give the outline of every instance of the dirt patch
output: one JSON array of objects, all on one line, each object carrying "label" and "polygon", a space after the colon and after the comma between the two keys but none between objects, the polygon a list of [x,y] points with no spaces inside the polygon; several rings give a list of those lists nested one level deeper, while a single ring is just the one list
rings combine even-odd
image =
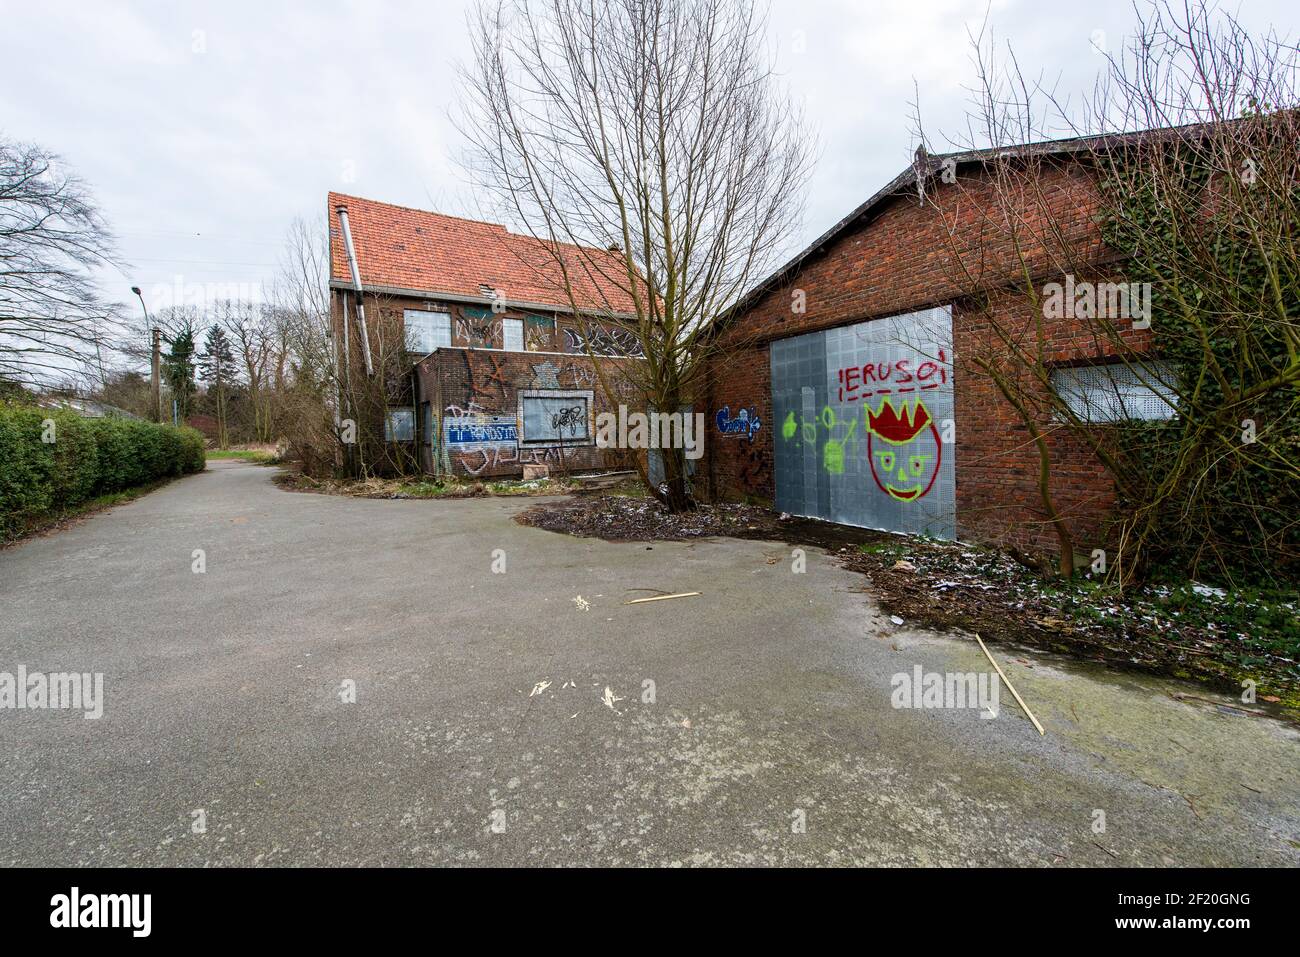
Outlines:
[{"label": "dirt patch", "polygon": [[1026,645],[1116,667],[1194,680],[1240,696],[1245,678],[1256,682],[1257,702],[1240,706],[1243,711],[1284,709],[1289,717],[1300,716],[1300,599],[1249,592],[1230,593],[1191,582],[1118,593],[1086,579],[1066,582],[1043,577],[1026,563],[994,550],[784,516],[762,507],[738,504],[704,505],[689,514],[673,515],[651,498],[584,496],[533,506],[515,517],[520,523],[557,532],[612,541],[686,540],[722,536],[825,548],[871,581],[871,594],[883,611],[908,623],[939,630],[975,631],[987,640]]},{"label": "dirt patch", "polygon": [[517,515],[515,520],[522,524],[581,537],[596,537],[611,541],[685,540],[721,536],[820,547],[832,550],[897,538],[887,533],[795,517],[784,517],[764,507],[741,504],[700,505],[694,512],[673,515],[652,498],[628,496],[581,495],[565,502],[534,506]]},{"label": "dirt patch", "polygon": [[1019,563],[995,551],[954,544],[897,539],[886,547],[841,553],[842,564],[869,577],[877,603],[886,613],[936,629],[975,632],[988,639],[1037,647],[1112,666],[1195,680],[1240,696],[1244,679],[1256,681],[1257,702],[1242,706],[1242,711],[1279,705],[1300,718],[1300,669],[1297,665],[1297,604],[1250,594],[1234,594],[1193,583],[1145,588],[1121,593],[1091,582],[1046,580]]}]

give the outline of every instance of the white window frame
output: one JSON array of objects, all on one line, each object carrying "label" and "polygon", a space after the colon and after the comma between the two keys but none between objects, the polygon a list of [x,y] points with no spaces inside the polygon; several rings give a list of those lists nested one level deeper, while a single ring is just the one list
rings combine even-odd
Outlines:
[{"label": "white window frame", "polygon": [[[403,311],[404,331],[408,350],[421,354],[428,354],[442,347],[450,347],[452,343],[451,322],[451,314],[447,311],[420,309],[408,309]],[[418,326],[423,332],[418,342],[413,342],[411,333],[413,320],[418,320]]]}]

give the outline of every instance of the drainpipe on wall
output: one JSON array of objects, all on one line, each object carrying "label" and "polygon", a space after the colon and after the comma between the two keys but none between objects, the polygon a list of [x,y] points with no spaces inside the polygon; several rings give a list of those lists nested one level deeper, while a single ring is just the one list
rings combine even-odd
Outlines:
[{"label": "drainpipe on wall", "polygon": [[445,413],[445,407],[443,403],[443,371],[441,367],[441,357],[439,357],[439,364],[434,379],[435,398],[434,407],[434,414],[436,461],[435,474],[439,479],[451,474],[450,463],[446,453],[442,418]]},{"label": "drainpipe on wall", "polygon": [[346,255],[355,293],[357,321],[359,326],[361,347],[367,375],[373,376],[373,368],[364,312],[363,289],[348,219],[347,207],[341,204],[335,209],[339,219],[344,242]]},{"label": "drainpipe on wall", "polygon": [[421,394],[419,386],[418,363],[412,367],[411,374],[413,438],[413,443],[415,450],[415,466],[417,475],[424,475],[423,444],[423,433],[421,409]]},{"label": "drainpipe on wall", "polygon": [[[350,332],[348,310],[348,298],[340,294],[341,321],[340,326],[343,339],[342,352],[343,375],[340,385],[340,397],[341,407],[345,410],[347,419],[355,426],[355,416],[351,385]],[[355,442],[347,445],[344,451],[345,467],[349,475],[354,474],[355,464]]]},{"label": "drainpipe on wall", "polygon": [[[330,290],[328,306],[329,310],[326,328],[326,337],[329,343],[331,368],[334,378],[333,413],[334,435],[338,436],[342,427],[343,393],[340,376],[340,345],[333,327],[335,294]],[[341,465],[339,452],[336,448],[334,459],[335,469]]]}]

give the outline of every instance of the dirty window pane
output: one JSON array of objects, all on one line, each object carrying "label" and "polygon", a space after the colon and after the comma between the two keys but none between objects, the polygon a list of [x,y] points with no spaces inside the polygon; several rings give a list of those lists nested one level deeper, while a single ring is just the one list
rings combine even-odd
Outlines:
[{"label": "dirty window pane", "polygon": [[449,347],[451,343],[450,313],[419,310],[404,310],[404,316],[407,351],[428,353],[439,347]]},{"label": "dirty window pane", "polygon": [[390,409],[385,424],[385,441],[414,441],[414,409],[409,407]]},{"label": "dirty window pane", "polygon": [[591,422],[591,407],[593,392],[587,391],[524,390],[520,394],[520,417],[524,429],[519,439],[521,445],[588,444],[592,443]]}]

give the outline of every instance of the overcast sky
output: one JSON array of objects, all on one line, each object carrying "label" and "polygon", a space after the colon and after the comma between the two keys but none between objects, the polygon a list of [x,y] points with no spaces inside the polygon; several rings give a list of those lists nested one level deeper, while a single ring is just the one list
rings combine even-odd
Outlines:
[{"label": "overcast sky", "polygon": [[[56,151],[91,184],[119,239],[127,276],[108,276],[113,295],[128,299],[132,283],[151,291],[181,283],[255,283],[270,277],[286,227],[295,216],[320,216],[329,189],[460,215],[474,213],[474,196],[458,174],[459,139],[447,116],[457,97],[470,0],[295,2],[272,0],[134,3],[0,0],[4,5],[0,55],[7,79],[0,86],[0,133]],[[915,148],[908,119],[915,81],[929,132],[958,132],[973,79],[968,37],[990,10],[987,0],[773,0],[771,30],[781,69],[820,133],[820,160],[809,184],[807,221],[789,246],[796,251],[899,173]],[[993,0],[990,17],[995,35],[1012,43],[1027,72],[1043,71],[1064,89],[1086,90],[1100,64],[1091,44],[1119,45],[1134,20],[1129,0]],[[1294,0],[1247,0],[1235,9],[1246,22],[1294,36]]]}]

